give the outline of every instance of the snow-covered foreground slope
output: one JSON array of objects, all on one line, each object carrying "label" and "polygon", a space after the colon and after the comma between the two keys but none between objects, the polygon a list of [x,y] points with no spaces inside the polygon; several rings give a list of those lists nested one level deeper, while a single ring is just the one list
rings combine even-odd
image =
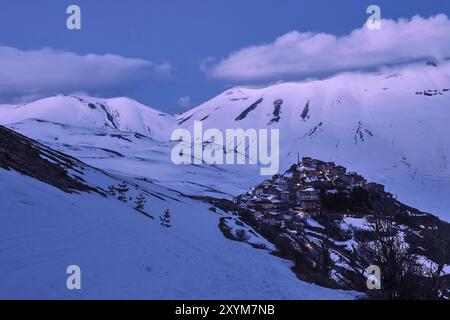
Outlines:
[{"label": "snow-covered foreground slope", "polygon": [[[149,179],[143,180],[124,177],[97,169],[28,138],[0,126],[0,299],[24,298],[43,299],[87,298],[156,299],[297,299],[354,298],[356,294],[328,289],[302,282],[295,277],[289,262],[276,257],[269,252],[273,246],[260,236],[254,233],[253,243],[264,245],[267,250],[255,250],[249,244],[227,240],[218,227],[221,218],[231,218],[232,214],[209,210],[211,206],[168,189]],[[81,291],[71,291],[66,288],[67,267],[73,265],[81,267]],[[162,226],[159,219],[165,210],[171,210],[170,229]],[[147,201],[140,210],[135,209],[138,194]],[[126,189],[120,202],[117,189],[125,184]],[[110,192],[110,186],[116,186],[116,192]]]},{"label": "snow-covered foreground slope", "polygon": [[[176,201],[148,200],[148,210],[157,217],[167,208],[171,210],[173,227],[169,229],[160,226],[159,221],[150,219],[134,210],[127,204],[92,193],[69,194],[26,176],[0,168],[0,299],[22,298],[43,299],[51,298],[62,299],[77,298],[174,299],[341,299],[354,298],[354,294],[322,288],[299,281],[290,269],[290,263],[273,256],[264,250],[256,250],[246,244],[228,240],[222,235],[217,227],[219,215],[207,210],[206,206],[183,198]],[[78,265],[81,269],[82,288],[79,292],[66,289],[66,268],[70,265]]]}]

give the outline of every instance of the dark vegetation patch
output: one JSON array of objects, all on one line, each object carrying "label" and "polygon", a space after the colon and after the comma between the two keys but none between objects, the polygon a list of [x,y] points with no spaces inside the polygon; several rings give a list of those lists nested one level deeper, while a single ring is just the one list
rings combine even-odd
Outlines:
[{"label": "dark vegetation patch", "polygon": [[318,125],[313,128],[307,133],[306,133],[304,137],[310,136],[308,137],[310,137],[317,133],[320,128],[322,127],[323,123],[321,122],[319,123],[318,124]]},{"label": "dark vegetation patch", "polygon": [[304,121],[305,121],[309,119],[310,117],[309,111],[310,109],[310,102],[309,99],[305,106],[300,116],[303,122]]},{"label": "dark vegetation patch", "polygon": [[120,134],[110,134],[110,137],[117,138],[128,142],[132,142],[133,141],[128,138]]},{"label": "dark vegetation patch", "polygon": [[259,104],[263,102],[263,98],[260,98],[254,103],[243,111],[240,115],[235,118],[235,121],[239,121],[245,119],[249,113],[255,109]]},{"label": "dark vegetation patch", "polygon": [[273,102],[274,108],[273,114],[273,118],[270,120],[269,125],[273,123],[277,123],[280,119],[281,108],[283,103],[283,101],[282,99],[278,99]]},{"label": "dark vegetation patch", "polygon": [[190,116],[186,118],[182,118],[178,120],[177,124],[180,125],[192,118],[192,116],[195,114],[190,115]]}]

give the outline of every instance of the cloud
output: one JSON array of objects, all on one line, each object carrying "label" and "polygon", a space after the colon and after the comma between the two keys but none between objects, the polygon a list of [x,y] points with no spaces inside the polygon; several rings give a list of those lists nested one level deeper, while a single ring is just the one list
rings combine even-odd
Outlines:
[{"label": "cloud", "polygon": [[187,109],[187,108],[191,107],[191,101],[189,96],[183,96],[178,99],[178,105],[183,108]]},{"label": "cloud", "polygon": [[208,62],[202,64],[202,70],[212,77],[220,80],[239,81],[279,80],[285,78],[305,77],[333,73],[341,71],[375,68],[380,66],[405,63],[425,59],[435,59],[440,60],[450,57],[450,22],[446,15],[441,14],[427,19],[417,16],[409,20],[401,19],[397,21],[389,20],[382,20],[381,30],[370,30],[365,26],[355,30],[346,36],[337,37],[331,34],[293,31],[281,36],[271,43],[244,48],[233,53],[223,60],[215,62],[209,57]]},{"label": "cloud", "polygon": [[99,55],[95,54],[79,55],[75,53],[55,50],[50,48],[35,50],[25,51],[10,47],[0,46],[0,102],[24,101],[41,97],[62,93],[69,94],[75,92],[83,92],[93,95],[106,96],[123,94],[133,88],[146,82],[159,81],[169,78],[173,69],[169,63],[156,64],[148,60],[140,59],[133,59],[111,54]]}]

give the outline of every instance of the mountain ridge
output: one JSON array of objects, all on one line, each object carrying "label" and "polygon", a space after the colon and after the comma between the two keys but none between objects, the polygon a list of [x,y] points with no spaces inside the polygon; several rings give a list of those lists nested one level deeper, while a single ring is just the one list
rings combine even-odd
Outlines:
[{"label": "mountain ridge", "polygon": [[[62,97],[50,98],[54,103],[32,103],[25,106],[0,106],[0,124],[11,126],[18,130],[29,130],[29,119],[38,119],[73,126],[81,126],[93,131],[106,130],[107,134],[117,136],[114,132],[137,133],[159,141],[166,146],[164,153],[172,146],[169,142],[171,133],[175,128],[183,128],[193,132],[193,121],[201,121],[204,129],[215,128],[221,130],[241,128],[276,129],[280,130],[280,171],[284,170],[301,155],[339,162],[360,172],[371,180],[384,184],[391,192],[420,209],[450,216],[450,202],[444,194],[450,189],[450,130],[447,125],[450,120],[448,105],[450,101],[450,61],[436,67],[423,64],[416,64],[401,68],[388,69],[375,73],[345,73],[323,80],[283,83],[261,88],[236,88],[227,90],[204,103],[179,115],[172,116],[153,109],[147,110],[145,106],[126,98],[111,99]],[[133,147],[131,142],[119,148],[97,138],[96,146],[121,154]],[[74,111],[81,110],[77,117],[53,111],[64,105],[66,100],[71,100],[65,107],[72,107]],[[44,137],[44,133],[33,129],[27,134],[52,144],[58,136]],[[52,113],[46,109],[46,104],[53,105]],[[166,154],[165,162],[170,163],[170,155]],[[117,138],[121,139],[126,135],[118,133]],[[84,144],[82,135],[78,140]],[[64,142],[65,138],[58,140]]]}]

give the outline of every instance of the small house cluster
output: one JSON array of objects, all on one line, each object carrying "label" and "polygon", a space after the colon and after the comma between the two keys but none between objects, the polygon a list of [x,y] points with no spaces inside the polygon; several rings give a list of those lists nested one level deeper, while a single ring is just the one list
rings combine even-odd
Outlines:
[{"label": "small house cluster", "polygon": [[348,172],[345,167],[337,165],[333,162],[326,162],[308,157],[303,157],[301,161],[294,165],[282,175],[276,175],[271,179],[266,180],[246,193],[237,197],[235,201],[239,208],[252,213],[255,219],[270,225],[279,225],[305,215],[317,215],[322,213],[321,206],[321,195],[325,194],[329,195],[338,194],[342,195],[350,194],[355,187],[359,187],[381,193],[384,193],[384,186],[376,183],[369,183],[360,175],[355,172]]}]

